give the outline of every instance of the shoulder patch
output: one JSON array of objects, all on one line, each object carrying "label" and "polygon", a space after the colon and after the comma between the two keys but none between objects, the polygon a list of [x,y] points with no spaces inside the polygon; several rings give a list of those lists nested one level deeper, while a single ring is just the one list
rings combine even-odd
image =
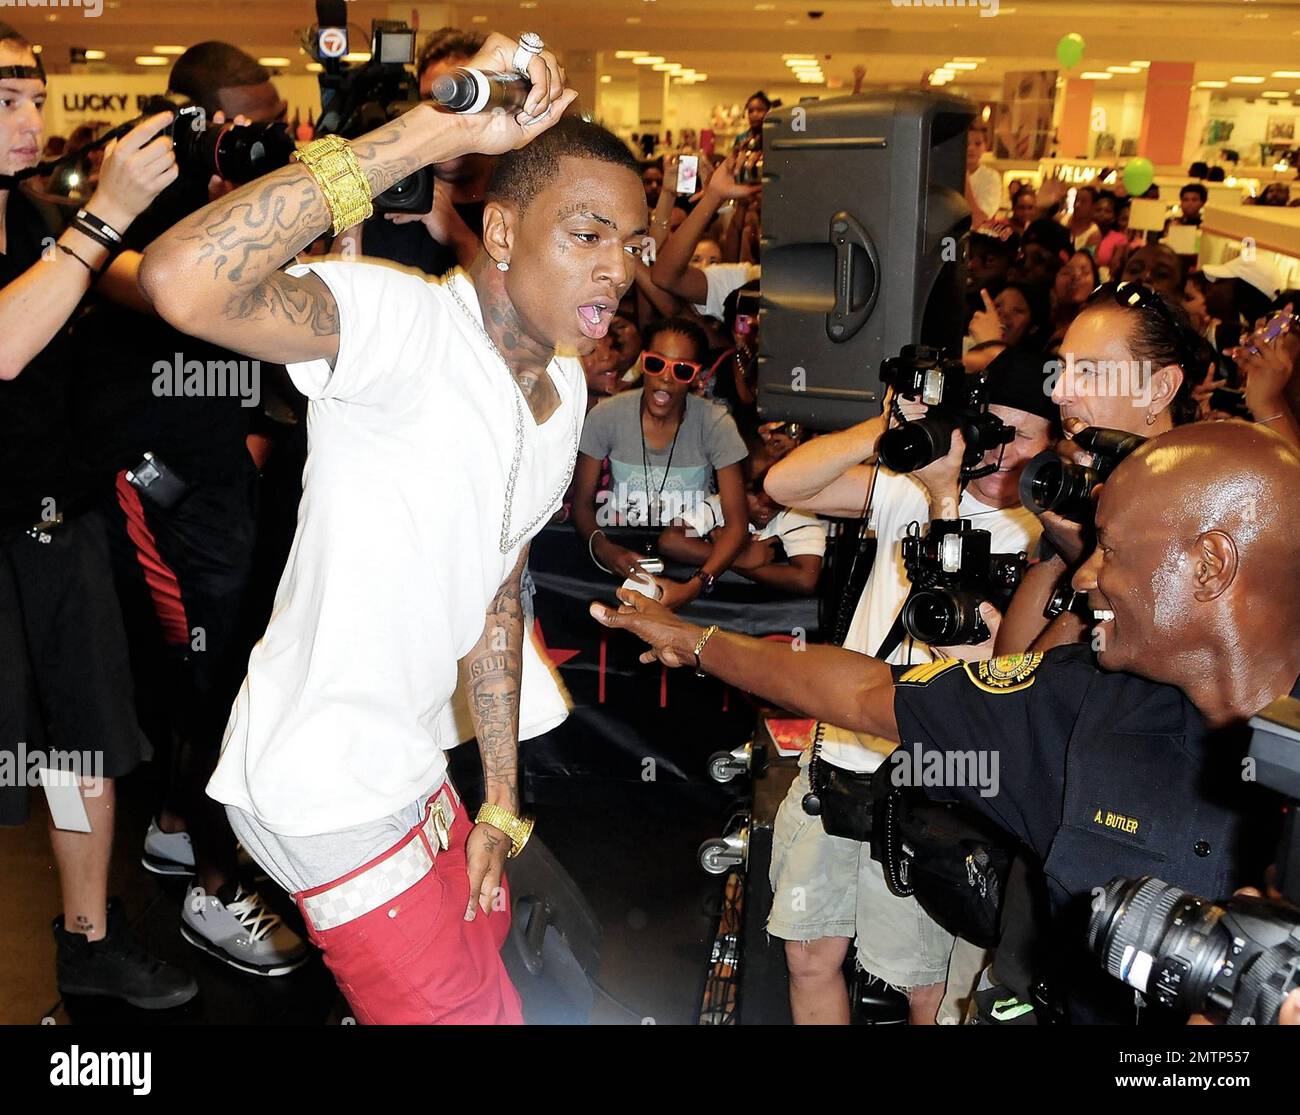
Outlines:
[{"label": "shoulder patch", "polygon": [[984,691],[995,693],[1015,692],[1032,686],[1034,673],[1043,660],[1043,653],[1030,652],[997,657],[976,663],[962,663],[971,682]]},{"label": "shoulder patch", "polygon": [[895,684],[922,687],[944,674],[962,665],[959,659],[940,659],[935,661],[914,666],[906,671],[897,678]]}]

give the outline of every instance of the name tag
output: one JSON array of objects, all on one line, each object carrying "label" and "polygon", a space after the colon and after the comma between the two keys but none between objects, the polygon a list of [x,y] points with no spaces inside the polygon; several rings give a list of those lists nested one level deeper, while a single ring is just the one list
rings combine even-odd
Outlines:
[{"label": "name tag", "polygon": [[1110,809],[1104,806],[1094,806],[1090,816],[1090,827],[1094,830],[1104,831],[1112,835],[1119,836],[1142,843],[1146,843],[1149,825],[1146,819],[1132,814]]}]

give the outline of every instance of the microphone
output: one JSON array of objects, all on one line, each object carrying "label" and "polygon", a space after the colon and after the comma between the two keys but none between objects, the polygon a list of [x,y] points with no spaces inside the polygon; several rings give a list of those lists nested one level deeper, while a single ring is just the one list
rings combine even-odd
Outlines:
[{"label": "microphone", "polygon": [[431,98],[444,108],[456,113],[511,112],[521,109],[531,89],[531,82],[522,74],[480,70],[468,68],[457,68],[435,81],[431,90]]}]

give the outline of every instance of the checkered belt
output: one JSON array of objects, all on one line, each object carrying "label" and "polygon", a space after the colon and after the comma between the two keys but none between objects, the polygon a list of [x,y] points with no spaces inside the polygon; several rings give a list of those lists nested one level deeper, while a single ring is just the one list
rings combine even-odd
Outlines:
[{"label": "checkered belt", "polygon": [[450,846],[450,831],[458,798],[449,781],[426,801],[424,820],[400,843],[378,860],[322,890],[300,899],[304,916],[317,931],[324,931],[347,923],[382,906],[417,883],[432,869],[436,855]]}]

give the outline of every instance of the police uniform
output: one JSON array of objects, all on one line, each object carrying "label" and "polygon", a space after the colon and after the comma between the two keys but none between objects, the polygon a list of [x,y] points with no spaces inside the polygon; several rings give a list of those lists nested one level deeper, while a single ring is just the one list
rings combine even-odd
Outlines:
[{"label": "police uniform", "polygon": [[1237,887],[1257,880],[1270,852],[1279,800],[1242,776],[1247,729],[1210,730],[1191,701],[1178,688],[1098,667],[1090,648],[1076,645],[971,664],[949,659],[914,667],[894,667],[896,716],[902,744],[919,770],[926,753],[997,753],[998,786],[990,796],[981,796],[979,786],[944,786],[926,793],[972,807],[1027,845],[1043,866],[1062,996],[1073,1022],[1133,1021],[1132,993],[1107,976],[1086,948],[1086,926],[1094,891],[1115,876],[1151,875],[1210,899],[1226,898]]}]

